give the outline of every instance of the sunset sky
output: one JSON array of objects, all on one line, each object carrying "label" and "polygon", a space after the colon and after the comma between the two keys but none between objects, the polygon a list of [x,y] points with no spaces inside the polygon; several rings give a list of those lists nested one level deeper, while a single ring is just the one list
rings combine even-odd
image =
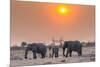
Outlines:
[{"label": "sunset sky", "polygon": [[53,38],[57,39],[62,38],[65,40],[72,40],[89,41],[94,41],[95,39],[95,6],[91,5],[82,5],[64,4],[52,3],[34,2],[30,2],[16,1],[12,0],[11,5],[11,45],[21,45],[19,44],[23,41],[28,42],[40,42],[44,41],[48,42]]}]

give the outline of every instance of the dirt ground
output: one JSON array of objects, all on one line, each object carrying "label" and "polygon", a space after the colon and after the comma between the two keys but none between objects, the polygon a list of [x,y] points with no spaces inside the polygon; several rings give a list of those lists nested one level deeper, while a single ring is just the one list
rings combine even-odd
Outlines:
[{"label": "dirt ground", "polygon": [[72,57],[66,57],[68,58],[64,57],[63,57],[62,53],[62,49],[60,49],[59,53],[59,57],[57,58],[50,58],[48,53],[50,52],[47,52],[47,54],[46,58],[42,59],[41,60],[40,55],[36,55],[39,57],[37,59],[33,59],[33,56],[31,51],[29,51],[28,55],[28,59],[24,59],[24,56],[25,50],[11,50],[11,54],[10,61],[11,59],[10,66],[12,67],[21,66],[25,66],[38,65],[53,64],[57,64],[68,63],[72,63],[87,62],[94,62],[95,60],[95,47],[84,47],[82,48],[83,52],[82,50],[83,55],[79,57],[79,55],[78,57],[76,52],[72,52]]}]

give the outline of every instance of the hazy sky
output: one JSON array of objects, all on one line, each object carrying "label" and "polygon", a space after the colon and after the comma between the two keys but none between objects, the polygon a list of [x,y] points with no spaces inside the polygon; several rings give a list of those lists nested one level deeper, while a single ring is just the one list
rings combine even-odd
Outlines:
[{"label": "hazy sky", "polygon": [[[81,5],[65,4],[49,3],[30,2],[17,1],[17,2],[13,0],[11,4],[11,45],[19,44],[23,41],[30,42],[39,42],[44,41],[48,42],[49,41],[53,38],[57,39],[62,38],[65,40],[72,40],[89,41],[94,41],[95,37],[95,6],[87,5]],[[63,14],[62,14],[56,10],[59,10],[58,6],[63,6],[69,11]]]}]

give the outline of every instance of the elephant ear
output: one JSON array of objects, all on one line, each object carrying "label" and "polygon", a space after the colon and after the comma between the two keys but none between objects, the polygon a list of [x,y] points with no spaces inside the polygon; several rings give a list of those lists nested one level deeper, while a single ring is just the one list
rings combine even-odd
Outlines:
[{"label": "elephant ear", "polygon": [[63,48],[67,48],[68,46],[68,41],[65,41],[63,47]]}]

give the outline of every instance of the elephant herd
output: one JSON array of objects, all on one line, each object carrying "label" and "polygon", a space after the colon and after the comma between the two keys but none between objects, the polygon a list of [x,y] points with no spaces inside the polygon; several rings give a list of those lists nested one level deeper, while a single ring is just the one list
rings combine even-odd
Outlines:
[{"label": "elephant herd", "polygon": [[[82,43],[81,45],[80,41],[64,41],[64,42],[61,48],[62,48],[63,54],[61,54],[65,57],[71,56],[70,57],[72,56],[72,51],[73,51],[77,52],[78,56],[82,56]],[[25,51],[25,59],[27,59],[27,57],[28,51],[32,51],[33,53],[33,58],[36,59],[37,58],[36,54],[40,54],[41,56],[41,58],[45,58],[46,56],[48,47],[44,44],[42,43],[31,43],[33,44],[28,44]],[[49,47],[49,50],[51,50],[50,58],[51,56],[53,58],[54,57],[58,58],[56,57],[59,57],[59,48],[61,47],[57,46],[56,46]],[[65,50],[66,51],[66,55],[65,52]],[[66,50],[66,49],[67,49],[68,50]]]}]

